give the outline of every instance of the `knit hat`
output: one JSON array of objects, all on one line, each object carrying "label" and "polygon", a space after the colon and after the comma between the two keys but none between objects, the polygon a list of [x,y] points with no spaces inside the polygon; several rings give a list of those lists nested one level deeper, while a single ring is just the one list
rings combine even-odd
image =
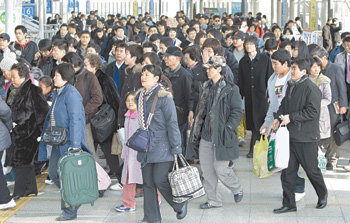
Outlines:
[{"label": "knit hat", "polygon": [[15,64],[19,62],[16,60],[16,56],[15,53],[11,52],[9,55],[4,58],[3,59],[0,63],[0,69],[8,71],[12,69],[10,68]]}]

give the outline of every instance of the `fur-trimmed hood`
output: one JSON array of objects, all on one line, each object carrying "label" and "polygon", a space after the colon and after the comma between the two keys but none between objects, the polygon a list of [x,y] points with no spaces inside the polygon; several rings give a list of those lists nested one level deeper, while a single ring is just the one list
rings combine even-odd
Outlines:
[{"label": "fur-trimmed hood", "polygon": [[[159,98],[166,97],[173,98],[173,94],[168,90],[164,88],[165,87],[161,85],[161,86],[157,93]],[[145,88],[141,88],[137,90],[135,94],[136,96],[137,99],[139,95],[140,94],[142,89],[143,89]]]}]

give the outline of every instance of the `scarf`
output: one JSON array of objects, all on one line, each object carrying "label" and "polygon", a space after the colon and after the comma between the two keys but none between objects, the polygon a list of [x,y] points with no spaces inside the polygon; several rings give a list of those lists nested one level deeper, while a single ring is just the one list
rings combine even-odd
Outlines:
[{"label": "scarf", "polygon": [[157,84],[147,91],[146,90],[145,88],[142,88],[138,101],[138,111],[139,111],[138,115],[138,119],[139,125],[143,130],[147,130],[148,126],[147,125],[146,112],[146,97],[149,96],[158,88],[159,84]]}]

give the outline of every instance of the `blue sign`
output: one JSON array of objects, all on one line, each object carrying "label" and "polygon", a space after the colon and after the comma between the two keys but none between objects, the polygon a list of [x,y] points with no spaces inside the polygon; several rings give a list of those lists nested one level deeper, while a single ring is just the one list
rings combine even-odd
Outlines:
[{"label": "blue sign", "polygon": [[91,4],[90,0],[86,0],[86,14],[89,14],[90,12],[90,4]]},{"label": "blue sign", "polygon": [[74,5],[74,1],[72,0],[68,0],[68,13],[72,13],[70,12],[75,11],[77,14],[79,10],[79,4],[78,0],[75,1],[75,8]]},{"label": "blue sign", "polygon": [[47,0],[46,3],[46,13],[53,13],[52,8],[52,0]]},{"label": "blue sign", "polygon": [[29,5],[31,6],[23,6],[22,9],[22,14],[31,18],[34,18],[35,14],[35,6],[33,5]]},{"label": "blue sign", "polygon": [[22,4],[35,4],[35,0],[22,0]]},{"label": "blue sign", "polygon": [[242,12],[242,3],[240,2],[232,2],[231,6],[232,12],[230,12],[234,15],[235,13],[239,13]]},{"label": "blue sign", "polygon": [[281,11],[282,17],[281,26],[284,26],[286,22],[287,18],[287,9],[288,5],[287,4],[287,0],[283,0],[282,3],[282,13]]},{"label": "blue sign", "polygon": [[153,16],[154,6],[154,0],[150,0],[149,5],[149,13],[152,17]]}]

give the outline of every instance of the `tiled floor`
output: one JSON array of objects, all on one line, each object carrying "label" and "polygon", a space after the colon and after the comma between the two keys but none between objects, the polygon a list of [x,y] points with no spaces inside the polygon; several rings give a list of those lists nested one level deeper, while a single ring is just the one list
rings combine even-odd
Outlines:
[{"label": "tiled floor", "polygon": [[[241,203],[236,204],[233,199],[233,195],[220,183],[220,190],[223,197],[224,204],[222,208],[206,210],[199,209],[199,204],[205,201],[205,197],[200,198],[189,203],[187,216],[183,221],[178,221],[175,214],[168,204],[163,200],[161,207],[163,222],[168,223],[176,222],[197,223],[226,223],[230,222],[239,223],[269,223],[273,222],[290,223],[322,223],[326,222],[333,223],[341,223],[345,222],[350,223],[350,173],[339,169],[331,172],[327,172],[324,176],[329,191],[328,206],[322,210],[315,209],[317,198],[316,194],[308,180],[306,184],[306,195],[301,201],[297,203],[298,208],[297,212],[278,215],[273,214],[272,210],[281,206],[282,192],[280,180],[280,174],[276,174],[264,179],[259,179],[252,174],[252,159],[244,158],[248,148],[243,148],[241,152],[241,157],[235,164],[235,169],[241,179],[244,190],[244,197]],[[78,218],[75,222],[116,222],[127,223],[135,222],[143,218],[143,198],[137,198],[137,209],[135,213],[127,214],[121,214],[114,211],[114,206],[121,203],[121,192],[117,192],[108,190],[105,194],[104,198],[97,200],[94,206],[84,205],[78,210]],[[54,220],[60,213],[60,206],[58,189],[53,184],[45,187],[41,194],[32,200],[12,217],[7,222],[11,223],[18,222],[32,223],[45,222],[54,222]],[[348,158],[350,157],[350,141],[342,146],[341,155]]]}]

